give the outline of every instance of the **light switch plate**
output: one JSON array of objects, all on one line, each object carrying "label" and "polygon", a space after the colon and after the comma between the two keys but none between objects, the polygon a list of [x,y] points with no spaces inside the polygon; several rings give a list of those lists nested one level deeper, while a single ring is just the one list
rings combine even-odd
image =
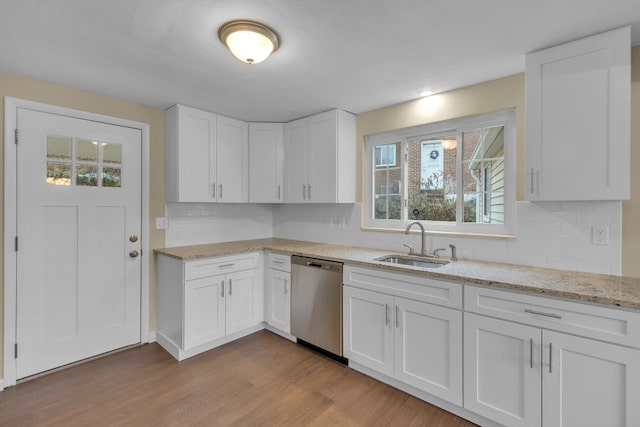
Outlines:
[{"label": "light switch plate", "polygon": [[168,218],[166,217],[156,217],[156,229],[168,229],[169,227]]}]

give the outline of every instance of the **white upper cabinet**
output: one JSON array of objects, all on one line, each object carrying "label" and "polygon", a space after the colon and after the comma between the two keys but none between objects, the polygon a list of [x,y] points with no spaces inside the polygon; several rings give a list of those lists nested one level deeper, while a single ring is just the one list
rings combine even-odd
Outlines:
[{"label": "white upper cabinet", "polygon": [[229,203],[248,202],[248,123],[222,116],[217,116],[217,136],[216,161],[211,163],[211,168],[216,170],[215,180],[211,177],[217,188],[215,195],[216,201]]},{"label": "white upper cabinet", "polygon": [[283,162],[284,158],[283,147],[283,123],[249,123],[249,203],[281,203],[284,199],[283,176],[284,167]]},{"label": "white upper cabinet", "polygon": [[332,110],[285,124],[285,201],[292,203],[355,203],[355,116],[342,110]]},{"label": "white upper cabinet", "polygon": [[166,202],[248,202],[248,123],[181,105],[175,105],[166,111]]},{"label": "white upper cabinet", "polygon": [[166,111],[166,149],[165,153],[166,163],[166,202],[212,202],[212,196],[210,173],[210,163],[215,157],[216,123],[216,115],[211,113],[179,105],[175,105]]},{"label": "white upper cabinet", "polygon": [[525,198],[532,201],[545,200],[621,200],[630,198],[630,59],[631,55],[630,28],[626,27],[528,54],[526,58],[526,134],[525,167],[526,173]]}]

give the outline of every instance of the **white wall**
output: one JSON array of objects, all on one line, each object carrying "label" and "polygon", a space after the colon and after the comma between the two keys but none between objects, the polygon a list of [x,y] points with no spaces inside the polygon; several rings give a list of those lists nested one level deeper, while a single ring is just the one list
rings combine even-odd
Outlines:
[{"label": "white wall", "polygon": [[272,205],[244,204],[184,203],[167,203],[166,208],[166,215],[169,219],[169,227],[165,233],[165,247],[170,247],[230,241],[255,239],[272,237],[273,229]]},{"label": "white wall", "polygon": [[[621,275],[621,202],[556,202],[539,203],[517,202],[517,239],[504,239],[469,237],[432,236],[427,239],[428,249],[447,247],[451,242],[457,246],[459,258],[617,275]],[[407,235],[396,232],[374,232],[361,230],[361,205],[257,205],[167,204],[170,227],[166,233],[166,247],[269,237],[277,237],[326,243],[382,249],[392,251],[404,251],[403,243],[408,243],[418,250],[421,238],[416,234]],[[592,244],[592,229],[594,225],[607,226],[609,230],[609,244],[605,246]]]},{"label": "white wall", "polygon": [[[578,202],[544,203],[517,202],[517,239],[499,239],[472,237],[431,236],[427,240],[428,249],[445,248],[451,243],[456,245],[459,258],[580,271],[620,275],[621,269],[621,202]],[[418,234],[405,235],[401,233],[364,231],[360,230],[361,214],[361,204],[351,205],[279,205],[274,207],[274,236],[278,237],[374,248],[405,252],[404,243],[410,244],[418,250],[420,246],[420,238]],[[593,245],[591,237],[593,225],[608,225],[610,242],[607,246]]]}]

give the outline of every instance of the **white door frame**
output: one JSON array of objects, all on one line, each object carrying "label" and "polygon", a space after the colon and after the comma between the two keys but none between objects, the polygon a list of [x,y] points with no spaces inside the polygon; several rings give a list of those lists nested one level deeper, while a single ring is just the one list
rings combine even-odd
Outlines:
[{"label": "white door frame", "polygon": [[14,356],[14,345],[16,341],[17,267],[17,254],[15,250],[15,238],[17,231],[16,205],[17,201],[17,154],[15,142],[15,126],[18,108],[22,108],[132,128],[142,130],[142,192],[141,267],[141,290],[140,335],[141,343],[149,343],[149,267],[150,263],[149,232],[149,124],[128,120],[9,97],[4,97],[4,232],[4,314],[3,373],[4,379],[0,381],[0,387],[16,385],[16,360]]}]

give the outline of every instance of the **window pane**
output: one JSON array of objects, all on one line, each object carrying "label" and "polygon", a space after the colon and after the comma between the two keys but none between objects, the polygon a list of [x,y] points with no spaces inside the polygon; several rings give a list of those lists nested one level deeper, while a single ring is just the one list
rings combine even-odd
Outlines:
[{"label": "window pane", "polygon": [[401,197],[398,195],[376,195],[374,203],[374,219],[401,219]]},{"label": "window pane", "polygon": [[401,148],[401,143],[378,145],[374,147],[375,152],[373,176],[374,208],[373,217],[376,219],[400,219],[401,215],[402,167],[396,160],[401,158],[400,152]]},{"label": "window pane", "polygon": [[122,164],[122,144],[106,143],[102,143],[103,155],[103,163]]},{"label": "window pane", "polygon": [[98,143],[94,141],[79,139],[76,145],[76,160],[81,161],[86,161],[97,162],[97,153]]},{"label": "window pane", "polygon": [[61,137],[47,135],[47,156],[48,158],[64,160],[71,160],[71,138],[65,137]]},{"label": "window pane", "polygon": [[450,135],[442,137],[416,140],[408,143],[408,195],[409,199],[408,214],[410,219],[437,221],[456,221],[456,165],[457,157],[455,135]]},{"label": "window pane", "polygon": [[47,175],[46,180],[47,184],[54,185],[71,186],[71,164],[67,163],[47,162]]},{"label": "window pane", "polygon": [[76,185],[81,186],[97,186],[97,166],[81,165],[76,165]]},{"label": "window pane", "polygon": [[110,168],[106,167],[103,169],[102,180],[102,187],[121,187],[121,168]]},{"label": "window pane", "polygon": [[464,195],[463,218],[463,222],[468,223],[482,223],[481,206],[481,198],[479,193],[473,193]]}]

